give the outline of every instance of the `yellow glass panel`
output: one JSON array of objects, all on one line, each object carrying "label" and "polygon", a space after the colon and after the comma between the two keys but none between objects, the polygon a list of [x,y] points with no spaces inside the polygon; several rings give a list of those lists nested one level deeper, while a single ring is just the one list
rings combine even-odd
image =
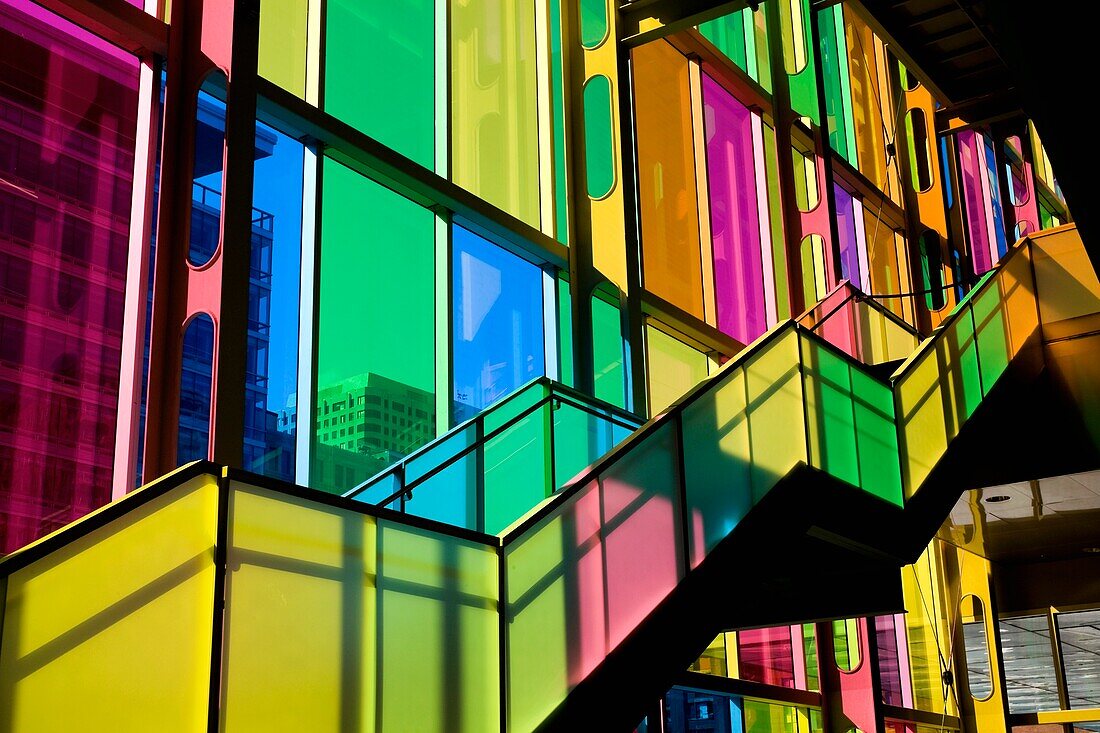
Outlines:
[{"label": "yellow glass panel", "polygon": [[225,730],[311,731],[375,730],[375,531],[374,519],[234,483],[230,508],[230,537],[225,642],[227,664],[223,716]]},{"label": "yellow glass panel", "polygon": [[647,44],[634,50],[639,188],[644,281],[647,290],[701,319],[704,315],[701,257],[688,60],[664,40]]},{"label": "yellow glass panel", "polygon": [[650,398],[650,414],[655,416],[708,376],[708,359],[706,355],[673,337],[651,326],[646,327],[648,374],[648,382]]},{"label": "yellow glass panel", "polygon": [[540,228],[540,186],[534,3],[505,0],[465,0],[451,3],[452,180],[457,184],[536,228]]},{"label": "yellow glass panel", "polygon": [[[898,243],[892,228],[873,213],[870,207],[864,207],[864,218],[871,292],[875,295],[894,295],[909,292],[908,266],[903,250],[899,253]],[[883,298],[882,304],[904,320],[908,317],[908,298]]]},{"label": "yellow glass panel", "polygon": [[855,13],[845,12],[844,16],[852,99],[858,167],[861,172],[883,191],[887,191],[887,162],[883,116],[879,100],[891,98],[880,85],[877,60],[875,56],[875,39],[872,31]]},{"label": "yellow glass panel", "polygon": [[904,377],[895,384],[899,402],[899,417],[903,457],[903,483],[906,497],[910,496],[922,483],[947,447],[947,435],[942,392],[943,386],[934,348],[929,349],[909,365]]},{"label": "yellow glass panel", "polygon": [[1045,325],[1100,311],[1100,284],[1076,228],[1062,229],[1032,237],[1035,274],[1039,294],[1042,320]]},{"label": "yellow glass panel", "polygon": [[915,565],[903,567],[902,573],[906,626],[914,705],[916,709],[942,714],[957,715],[957,710],[950,693],[945,693],[941,675],[941,658],[950,659],[948,628],[938,543],[933,543],[922,554]]},{"label": "yellow glass panel", "polygon": [[807,448],[805,436],[805,416],[799,364],[799,340],[797,332],[790,328],[745,365],[750,442],[752,459],[752,482],[754,502],[759,500],[774,484],[778,479],[784,476],[799,462],[807,462]]},{"label": "yellow glass panel", "polygon": [[260,75],[301,98],[305,98],[308,0],[265,0],[261,3],[258,69]]},{"label": "yellow glass panel", "polygon": [[1016,355],[1038,327],[1038,313],[1030,252],[1026,247],[1008,258],[1000,275],[1004,306],[1010,338],[1011,352],[1010,356]]},{"label": "yellow glass panel", "polygon": [[201,475],[133,510],[122,517],[16,571],[9,577],[0,650],[0,731],[197,731],[206,729],[213,612],[214,552],[217,518],[217,477]]}]

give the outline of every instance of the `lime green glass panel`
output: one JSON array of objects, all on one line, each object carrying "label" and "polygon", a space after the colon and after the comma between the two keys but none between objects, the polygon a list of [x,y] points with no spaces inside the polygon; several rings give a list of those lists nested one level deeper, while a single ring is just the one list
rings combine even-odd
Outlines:
[{"label": "lime green glass panel", "polygon": [[684,443],[685,487],[688,516],[687,525],[690,529],[693,567],[747,515],[753,503],[751,488],[751,455],[744,368],[738,368],[725,371],[721,384],[684,409],[683,418],[683,434],[692,438]]},{"label": "lime green glass panel", "polygon": [[769,703],[752,699],[744,699],[743,703],[744,721],[744,733],[798,733],[797,708],[789,706]]},{"label": "lime green glass panel", "polygon": [[647,372],[649,392],[650,414],[655,415],[686,394],[689,390],[707,377],[708,371],[708,360],[706,355],[673,337],[651,326],[646,326]]},{"label": "lime green glass panel", "polygon": [[748,74],[747,53],[747,42],[746,33],[752,33],[752,10],[745,9],[741,11],[729,14],[700,24],[697,28],[703,36],[710,41],[728,58],[738,67]]},{"label": "lime green glass panel", "polygon": [[305,98],[307,43],[307,26],[308,0],[264,0],[260,6],[260,18],[258,72],[263,77],[301,98]]},{"label": "lime green glass panel", "polygon": [[611,88],[610,81],[605,75],[596,75],[586,82],[583,93],[585,129],[585,153],[588,196],[597,199],[605,196],[613,189],[615,182],[614,157],[611,106]]},{"label": "lime green glass panel", "polygon": [[595,396],[599,399],[619,407],[625,407],[625,372],[619,308],[593,295],[592,306]]},{"label": "lime green glass panel", "polygon": [[491,534],[500,533],[551,494],[554,490],[551,479],[550,404],[545,404],[486,441],[484,448],[485,490],[485,531]]},{"label": "lime green glass panel", "polygon": [[[786,331],[765,346],[745,365],[750,444],[753,460],[751,474],[754,503],[764,496],[770,488],[799,462],[807,462],[807,448],[804,435],[797,432],[804,424],[804,414],[802,386],[799,370],[799,338],[794,329]],[[775,436],[785,436],[781,441]]]},{"label": "lime green glass panel", "polygon": [[864,490],[900,506],[903,502],[899,454],[895,416],[893,390],[854,367],[851,371],[852,392],[859,466],[860,485]]},{"label": "lime green glass panel", "polygon": [[1005,313],[1005,306],[1001,291],[999,280],[993,280],[972,299],[972,306],[978,351],[978,356],[982,385],[987,395],[997,380],[1007,367],[1010,355],[1010,341]]},{"label": "lime green glass panel", "polygon": [[839,669],[846,672],[854,671],[861,665],[861,658],[859,644],[859,624],[857,619],[841,619],[832,621],[834,655],[836,664]]},{"label": "lime green glass panel", "polygon": [[428,211],[326,157],[323,166],[323,219],[320,259],[320,294],[317,355],[317,383],[311,487],[343,493],[435,436],[435,351],[434,216]]},{"label": "lime green glass panel", "polygon": [[946,449],[947,443],[946,426],[942,393],[943,386],[934,349],[928,349],[908,365],[906,373],[895,385],[898,397],[899,418],[899,431],[903,438],[905,461],[903,468],[906,489],[908,494],[918,488]]},{"label": "lime green glass panel", "polygon": [[452,179],[459,185],[536,228],[540,227],[539,162],[535,27],[535,3],[507,0],[471,0],[451,5],[451,65]]},{"label": "lime green glass panel", "polygon": [[378,626],[381,678],[379,682],[380,730],[453,731],[500,731],[498,559],[494,548],[386,521],[378,520]]},{"label": "lime green glass panel", "polygon": [[225,693],[222,714],[222,729],[335,731],[373,728],[376,712],[376,529],[374,519],[354,512],[329,507],[234,482],[231,493],[225,625]]},{"label": "lime green glass panel", "polygon": [[812,623],[802,624],[802,642],[806,671],[806,689],[810,691],[818,691],[820,687],[820,676],[817,649],[815,627]]},{"label": "lime green glass panel", "polygon": [[11,731],[189,732],[205,729],[207,719],[214,582],[214,551],[217,517],[217,478],[204,475],[191,480],[16,571],[6,578],[7,590],[0,616],[0,728]]},{"label": "lime green glass panel", "polygon": [[608,29],[607,16],[607,0],[576,0],[579,2],[581,38],[582,46],[590,49],[599,46],[606,37]]},{"label": "lime green glass panel", "polygon": [[773,128],[765,124],[763,128],[763,142],[772,254],[775,273],[775,290],[778,318],[782,320],[791,317],[786,262],[785,240],[783,226],[783,214],[779,189],[779,180],[778,159]]},{"label": "lime green glass panel", "polygon": [[838,478],[854,485],[860,485],[853,400],[849,365],[846,360],[807,338],[801,338],[807,426],[812,464]]},{"label": "lime green glass panel", "polygon": [[358,0],[328,0],[326,25],[325,110],[423,166],[434,170],[436,126],[435,51],[435,0],[402,0],[398,2],[362,2]]}]

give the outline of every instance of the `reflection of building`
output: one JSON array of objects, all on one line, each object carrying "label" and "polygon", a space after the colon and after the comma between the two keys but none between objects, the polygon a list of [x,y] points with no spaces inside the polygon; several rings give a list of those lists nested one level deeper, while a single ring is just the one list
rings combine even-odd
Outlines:
[{"label": "reflection of building", "polygon": [[376,374],[365,374],[318,392],[315,424],[317,473],[314,477],[315,483],[350,488],[435,437],[434,410],[434,396],[430,393]]},{"label": "reflection of building", "polygon": [[[78,41],[61,30],[28,19],[19,11],[0,3],[0,350],[0,553],[14,549],[98,507],[110,498],[125,284],[135,120],[137,65],[120,64],[116,54]],[[50,57],[48,68],[39,61],[44,53]]]}]

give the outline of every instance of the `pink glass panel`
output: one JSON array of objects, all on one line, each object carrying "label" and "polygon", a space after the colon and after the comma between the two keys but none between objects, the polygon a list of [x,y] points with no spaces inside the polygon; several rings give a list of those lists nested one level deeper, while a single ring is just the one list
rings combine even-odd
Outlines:
[{"label": "pink glass panel", "polygon": [[982,184],[984,166],[978,149],[982,142],[973,131],[965,131],[957,134],[960,173],[974,271],[980,275],[992,268],[990,249],[991,239],[986,214],[987,203]]},{"label": "pink glass panel", "polygon": [[737,635],[740,677],[746,680],[790,688],[795,686],[793,650],[790,627],[783,626],[740,631]]},{"label": "pink glass panel", "polygon": [[764,297],[764,284],[751,112],[710,77],[703,75],[703,84],[707,141],[706,145],[713,244],[715,284],[719,329],[742,342],[748,344],[767,330],[767,316]]},{"label": "pink glass panel", "polygon": [[89,512],[110,500],[137,110],[138,61],[26,1],[0,0],[0,493],[0,552],[9,552]]}]

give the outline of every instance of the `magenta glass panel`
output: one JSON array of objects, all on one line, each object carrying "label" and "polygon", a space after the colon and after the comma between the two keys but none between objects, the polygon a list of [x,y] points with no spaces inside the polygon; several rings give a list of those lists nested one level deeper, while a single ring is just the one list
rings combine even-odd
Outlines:
[{"label": "magenta glass panel", "polygon": [[790,688],[795,687],[793,649],[790,626],[761,628],[737,632],[740,678],[747,680]]},{"label": "magenta glass panel", "polygon": [[889,705],[903,706],[901,670],[899,662],[899,654],[894,615],[875,617],[875,627],[882,702]]},{"label": "magenta glass panel", "polygon": [[973,131],[964,131],[957,134],[960,179],[964,202],[974,273],[981,274],[991,269],[993,265],[990,252],[990,235],[986,213],[987,204],[982,182],[984,167],[979,151],[982,141]]},{"label": "magenta glass panel", "polygon": [[703,75],[703,82],[707,144],[706,145],[714,261],[715,285],[719,329],[742,342],[748,344],[767,330],[762,257],[754,159],[751,112],[710,77]]},{"label": "magenta glass panel", "polygon": [[842,187],[834,184],[841,264],[842,270],[842,277],[849,280],[856,288],[863,289],[861,281],[858,254],[857,223],[853,196]]},{"label": "magenta glass panel", "polygon": [[138,61],[27,1],[0,0],[0,552],[7,553],[81,516],[110,500],[137,107]]}]

